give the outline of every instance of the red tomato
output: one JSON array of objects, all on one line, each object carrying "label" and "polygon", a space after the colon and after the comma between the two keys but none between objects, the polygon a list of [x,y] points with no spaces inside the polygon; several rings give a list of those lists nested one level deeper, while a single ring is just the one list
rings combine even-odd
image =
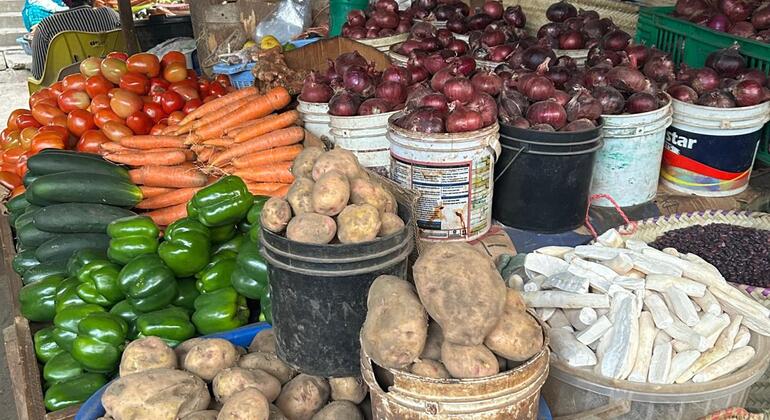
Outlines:
[{"label": "red tomato", "polygon": [[194,99],[187,101],[187,102],[183,108],[182,111],[184,114],[188,114],[192,112],[203,104],[203,102],[199,99]]},{"label": "red tomato", "polygon": [[159,105],[162,103],[162,99],[163,93],[157,93],[152,95],[151,96],[151,102]]},{"label": "red tomato", "polygon": [[38,133],[38,129],[29,127],[20,132],[20,141],[21,147],[25,149],[29,149],[29,145],[30,146],[33,139]]},{"label": "red tomato", "polygon": [[143,112],[139,111],[129,116],[126,120],[126,126],[132,130],[135,134],[139,135],[143,135],[148,134],[154,123],[152,119]]},{"label": "red tomato", "polygon": [[5,142],[14,134],[12,133],[17,133],[14,135],[18,136],[19,132],[8,127],[0,132],[0,143]]},{"label": "red tomato", "polygon": [[86,86],[86,79],[81,73],[72,74],[67,76],[62,80],[63,86],[64,91],[73,89],[76,90],[85,90]]},{"label": "red tomato", "polygon": [[[189,81],[185,80],[185,81],[179,83],[175,83],[171,85],[170,90],[177,93],[186,101],[194,99],[200,99],[200,95],[195,84],[191,87]],[[187,81],[189,83],[183,83]]]},{"label": "red tomato", "polygon": [[217,97],[217,98],[225,95],[228,93],[226,88],[221,84],[216,82],[210,84],[209,92],[211,96]]},{"label": "red tomato", "polygon": [[18,163],[21,157],[26,151],[22,148],[18,146],[14,146],[6,149],[4,153],[3,164],[10,164],[13,168],[17,162]]},{"label": "red tomato", "polygon": [[86,85],[85,89],[91,98],[93,98],[98,95],[104,94],[106,95],[110,90],[114,88],[114,85],[101,74],[97,74],[86,79]]},{"label": "red tomato", "polygon": [[56,96],[50,88],[44,88],[39,91],[31,95],[29,102],[30,109],[34,107],[38,103],[48,100],[56,101]]},{"label": "red tomato", "polygon": [[92,113],[85,110],[74,110],[68,114],[67,121],[67,128],[74,136],[78,137],[82,136],[85,132],[95,127]]},{"label": "red tomato", "polygon": [[110,98],[105,94],[101,94],[94,96],[91,102],[90,110],[93,114],[101,110],[107,109],[111,109],[110,106]]},{"label": "red tomato", "polygon": [[128,54],[127,54],[123,52],[111,52],[105,56],[108,58],[112,58],[120,60],[125,61],[128,59]]},{"label": "red tomato", "polygon": [[55,133],[62,137],[63,138],[67,138],[65,137],[69,136],[69,132],[67,128],[62,126],[44,126],[46,127],[42,127],[38,130],[38,134],[47,133]]},{"label": "red tomato", "polygon": [[[15,126],[17,130],[22,130],[29,127],[37,128],[41,126],[35,119],[31,114],[19,114],[15,120],[13,125]],[[11,126],[9,123],[9,129]]]},{"label": "red tomato", "polygon": [[45,149],[65,149],[65,140],[60,137],[48,136],[41,136],[35,138],[32,143],[30,150],[33,154],[35,154]]},{"label": "red tomato", "polygon": [[79,68],[81,74],[88,78],[95,75],[100,74],[100,66],[102,59],[97,57],[89,57],[82,61],[81,62]]},{"label": "red tomato", "polygon": [[111,82],[115,84],[119,84],[121,77],[128,72],[128,70],[125,62],[115,58],[106,58],[102,61],[100,69],[103,75]]},{"label": "red tomato", "polygon": [[139,73],[151,78],[157,77],[160,73],[160,62],[154,54],[148,53],[139,53],[133,55],[127,59],[126,63],[129,71]]},{"label": "red tomato", "polygon": [[79,90],[67,90],[59,97],[57,102],[60,110],[66,113],[71,112],[76,109],[86,110],[90,105],[91,99],[85,91]]},{"label": "red tomato", "polygon": [[122,119],[110,109],[105,109],[94,113],[94,122],[97,127],[102,128],[108,122],[114,122],[118,123],[122,125],[125,121]]},{"label": "red tomato", "polygon": [[13,198],[22,194],[25,193],[26,189],[24,185],[22,184],[13,189],[11,192],[10,198]]},{"label": "red tomato", "polygon": [[19,116],[24,115],[31,115],[31,111],[24,109],[14,109],[8,117],[6,124],[6,127],[14,130],[18,129],[16,120]]},{"label": "red tomato", "polygon": [[178,82],[187,79],[187,69],[185,64],[177,62],[173,62],[164,68],[163,75],[164,79],[171,83]]},{"label": "red tomato", "polygon": [[184,106],[185,102],[181,95],[177,93],[172,91],[168,91],[161,95],[161,105],[165,113],[170,114],[175,111],[181,110]]},{"label": "red tomato", "polygon": [[230,79],[228,75],[221,74],[217,74],[214,80],[215,81],[224,86],[227,87],[231,86],[231,84]]},{"label": "red tomato", "polygon": [[166,115],[163,110],[162,106],[153,102],[145,103],[143,107],[143,111],[154,123],[158,123],[162,119],[166,117]]},{"label": "red tomato", "polygon": [[121,78],[119,87],[123,89],[134,93],[138,95],[144,95],[148,93],[150,88],[150,81],[143,75],[139,73],[132,72],[128,72]]},{"label": "red tomato", "polygon": [[186,65],[186,59],[185,55],[178,51],[171,51],[162,56],[161,63],[164,68],[171,63],[176,62],[181,63]]},{"label": "red tomato", "polygon": [[118,141],[122,138],[130,136],[134,134],[131,129],[123,124],[113,121],[109,121],[102,127],[102,131],[105,136],[112,141]]},{"label": "red tomato", "polygon": [[180,111],[175,111],[169,115],[168,120],[168,124],[171,125],[178,125],[185,116],[185,114]]},{"label": "red tomato", "polygon": [[53,121],[55,117],[60,116],[66,117],[62,111],[56,106],[49,105],[45,103],[38,103],[32,109],[32,114],[35,119],[42,125],[49,125]]},{"label": "red tomato", "polygon": [[63,114],[62,115],[58,115],[54,117],[52,121],[47,125],[51,126],[58,126],[66,129],[67,123],[67,116]]},{"label": "red tomato", "polygon": [[118,89],[114,94],[110,101],[110,108],[121,118],[126,118],[143,108],[143,102],[140,96],[135,93],[122,89]]},{"label": "red tomato", "polygon": [[202,78],[201,77],[198,81],[198,89],[201,93],[203,96],[207,95],[210,88],[210,86],[211,82],[206,79]]},{"label": "red tomato", "polygon": [[22,180],[19,176],[14,173],[6,171],[0,171],[0,185],[1,185],[11,190],[22,184]]},{"label": "red tomato", "polygon": [[152,78],[150,81],[150,88],[149,92],[152,94],[158,93],[162,93],[168,90],[171,84],[165,80],[161,78]]},{"label": "red tomato", "polygon": [[63,82],[62,81],[58,81],[50,86],[50,88],[55,97],[58,98],[63,92],[65,90],[63,86]]},{"label": "red tomato", "polygon": [[151,135],[162,135],[164,130],[167,128],[167,124],[159,123],[152,127],[153,128],[149,131]]},{"label": "red tomato", "polygon": [[83,133],[75,147],[76,151],[84,153],[91,153],[98,154],[101,150],[101,144],[106,143],[111,141],[99,130],[88,130]]},{"label": "red tomato", "polygon": [[186,80],[188,80],[196,83],[197,85],[198,78],[198,74],[192,69],[187,69],[187,75]]}]

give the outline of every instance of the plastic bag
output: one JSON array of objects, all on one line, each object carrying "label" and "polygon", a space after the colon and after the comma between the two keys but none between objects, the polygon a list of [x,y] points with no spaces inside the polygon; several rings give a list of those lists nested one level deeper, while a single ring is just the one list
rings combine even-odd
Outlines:
[{"label": "plastic bag", "polygon": [[312,21],[312,12],[310,0],[282,0],[276,9],[262,20],[256,27],[254,41],[259,42],[264,36],[271,35],[276,38],[283,44],[291,40],[296,36],[303,32],[305,28],[311,25]]}]

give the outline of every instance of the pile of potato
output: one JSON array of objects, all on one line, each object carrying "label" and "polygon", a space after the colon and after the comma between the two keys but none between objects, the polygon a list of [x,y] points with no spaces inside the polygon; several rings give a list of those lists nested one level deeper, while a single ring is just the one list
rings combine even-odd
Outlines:
[{"label": "pile of potato", "polygon": [[143,338],[130,343],[123,354],[120,369],[120,378],[109,385],[102,397],[102,403],[106,411],[105,420],[153,419],[158,420],[356,420],[372,419],[367,389],[361,377],[334,378],[328,379],[298,373],[275,355],[275,338],[272,330],[264,330],[255,337],[247,351],[223,339],[192,338],[173,349],[156,337]]},{"label": "pile of potato", "polygon": [[528,360],[542,349],[544,340],[543,332],[537,320],[529,313],[519,292],[507,288],[491,259],[468,244],[462,243],[433,244],[419,257],[413,268],[414,284],[393,276],[385,275],[378,277],[371,286],[367,300],[368,312],[361,334],[363,351],[378,365],[386,368],[404,370],[420,376],[432,378],[476,378],[494,375]]},{"label": "pile of potato", "polygon": [[317,147],[308,147],[296,157],[291,170],[295,180],[285,199],[275,197],[266,202],[261,215],[261,223],[264,228],[277,234],[285,233],[288,239],[298,242],[312,244],[327,244],[332,242],[346,244],[366,242],[397,233],[405,227],[404,222],[397,214],[397,203],[392,194],[362,168],[354,154],[344,149],[336,149],[326,152]]}]

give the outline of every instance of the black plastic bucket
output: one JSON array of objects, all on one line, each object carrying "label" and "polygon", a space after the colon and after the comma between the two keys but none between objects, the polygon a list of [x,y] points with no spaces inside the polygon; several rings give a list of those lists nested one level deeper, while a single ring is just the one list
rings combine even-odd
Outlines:
[{"label": "black plastic bucket", "polygon": [[399,214],[406,222],[408,228],[391,236],[360,244],[342,244],[314,245],[298,243],[262,229],[261,252],[268,265],[271,292],[273,325],[277,341],[277,354],[285,362],[304,373],[324,377],[338,377],[360,375],[360,348],[359,333],[367,313],[366,303],[369,287],[378,276],[386,274],[406,279],[408,258],[414,247],[410,211],[400,208]]},{"label": "black plastic bucket", "polygon": [[572,230],[583,224],[589,203],[590,187],[597,152],[602,146],[601,125],[593,129],[579,132],[542,132],[501,125],[500,134],[502,153],[496,164],[493,206],[493,217],[503,224],[520,229],[546,233],[556,233]]}]

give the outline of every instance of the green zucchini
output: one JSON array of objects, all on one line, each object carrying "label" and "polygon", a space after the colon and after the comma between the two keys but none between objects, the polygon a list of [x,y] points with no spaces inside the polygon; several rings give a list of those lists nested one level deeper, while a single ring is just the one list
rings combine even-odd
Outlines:
[{"label": "green zucchini", "polygon": [[68,172],[83,172],[93,174],[111,175],[117,177],[125,179],[129,178],[128,171],[124,168],[107,161],[97,155],[66,151],[44,151],[33,156],[28,159],[27,164],[28,169],[32,176],[38,176]]},{"label": "green zucchini", "polygon": [[45,207],[36,213],[34,219],[35,227],[46,232],[67,233],[105,233],[108,224],[116,219],[136,215],[132,211],[119,207],[97,204],[73,203],[63,203]]},{"label": "green zucchini", "polygon": [[12,268],[17,274],[21,276],[28,270],[38,265],[40,265],[40,261],[35,257],[35,251],[31,249],[20,252],[16,254],[12,261]]},{"label": "green zucchini", "polygon": [[34,219],[34,215],[35,215],[37,210],[29,211],[22,214],[15,219],[13,226],[16,230],[18,236],[18,231],[24,226],[28,224],[33,223]]},{"label": "green zucchini", "polygon": [[[39,179],[39,175],[36,175],[29,171],[24,175],[23,179],[23,184],[27,189],[38,177]],[[26,196],[26,191],[25,194]]]},{"label": "green zucchini", "polygon": [[26,199],[25,194],[23,193],[7,201],[5,205],[9,213],[14,214],[14,213],[19,214],[23,214],[26,209],[30,204]]},{"label": "green zucchini", "polygon": [[30,284],[53,275],[60,275],[67,276],[67,272],[66,268],[67,260],[59,260],[46,263],[42,263],[27,270],[22,277],[23,284]]},{"label": "green zucchini", "polygon": [[103,233],[81,233],[77,234],[65,234],[51,239],[40,245],[35,251],[35,256],[39,261],[44,263],[63,259],[68,261],[72,254],[78,250],[91,248],[102,249],[106,249],[109,245],[109,237]]},{"label": "green zucchini", "polygon": [[121,207],[133,207],[141,201],[142,197],[141,189],[128,180],[108,175],[104,175],[82,172],[68,172],[42,176],[27,188],[27,194],[33,194],[27,199],[34,204],[38,201],[56,203],[69,203],[73,202],[103,204]]},{"label": "green zucchini", "polygon": [[30,190],[33,184],[29,184],[31,185],[26,186],[27,190],[25,193],[27,199],[31,204],[36,206],[41,207],[53,204],[53,202],[37,197],[35,193]]},{"label": "green zucchini", "polygon": [[60,235],[60,234],[41,231],[34,226],[34,221],[23,225],[17,229],[17,234],[18,240],[24,248],[35,248],[43,244],[43,243]]}]

